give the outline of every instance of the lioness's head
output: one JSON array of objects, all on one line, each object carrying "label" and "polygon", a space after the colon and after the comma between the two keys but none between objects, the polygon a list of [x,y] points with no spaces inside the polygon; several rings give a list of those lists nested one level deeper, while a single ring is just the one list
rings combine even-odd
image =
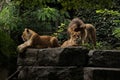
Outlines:
[{"label": "lioness's head", "polygon": [[77,44],[77,42],[81,37],[80,36],[80,32],[74,32],[71,36],[72,41],[73,39]]},{"label": "lioness's head", "polygon": [[31,35],[30,30],[27,28],[25,28],[21,37],[22,37],[23,41],[26,41],[30,39]]}]

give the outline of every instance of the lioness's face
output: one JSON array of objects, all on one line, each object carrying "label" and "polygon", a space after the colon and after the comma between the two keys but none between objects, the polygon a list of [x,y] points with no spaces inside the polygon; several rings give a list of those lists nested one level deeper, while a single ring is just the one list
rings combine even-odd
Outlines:
[{"label": "lioness's face", "polygon": [[30,39],[31,35],[29,29],[25,29],[23,32],[22,36],[21,36],[24,42],[25,41],[26,41]]},{"label": "lioness's face", "polygon": [[75,42],[79,40],[80,38],[80,32],[74,32],[71,37],[72,37],[72,38]]}]

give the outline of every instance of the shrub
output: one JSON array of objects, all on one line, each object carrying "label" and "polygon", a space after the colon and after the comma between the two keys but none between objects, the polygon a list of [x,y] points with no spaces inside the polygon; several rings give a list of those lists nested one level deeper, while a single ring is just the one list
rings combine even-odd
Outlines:
[{"label": "shrub", "polygon": [[12,57],[16,55],[16,46],[13,41],[10,37],[10,36],[5,33],[4,32],[0,30],[0,66],[4,67],[8,67],[6,66],[10,65],[9,62],[10,61]]}]

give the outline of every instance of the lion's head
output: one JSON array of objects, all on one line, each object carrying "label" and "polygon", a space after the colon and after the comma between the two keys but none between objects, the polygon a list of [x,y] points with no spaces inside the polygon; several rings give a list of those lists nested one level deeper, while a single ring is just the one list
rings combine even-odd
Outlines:
[{"label": "lion's head", "polygon": [[23,41],[25,41],[29,40],[32,34],[31,35],[30,29],[25,28],[21,37],[22,37]]}]

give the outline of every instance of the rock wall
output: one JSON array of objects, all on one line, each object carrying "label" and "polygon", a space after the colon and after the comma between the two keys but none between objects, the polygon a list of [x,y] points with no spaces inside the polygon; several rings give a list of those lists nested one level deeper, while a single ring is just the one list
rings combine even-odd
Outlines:
[{"label": "rock wall", "polygon": [[77,47],[59,48],[35,49],[28,49],[23,53],[18,55],[18,69],[20,69],[20,71],[18,75],[18,80],[120,80],[120,76],[119,78],[120,72],[120,52],[119,50],[115,51],[117,50],[89,50],[83,47],[79,47],[81,46]]}]

